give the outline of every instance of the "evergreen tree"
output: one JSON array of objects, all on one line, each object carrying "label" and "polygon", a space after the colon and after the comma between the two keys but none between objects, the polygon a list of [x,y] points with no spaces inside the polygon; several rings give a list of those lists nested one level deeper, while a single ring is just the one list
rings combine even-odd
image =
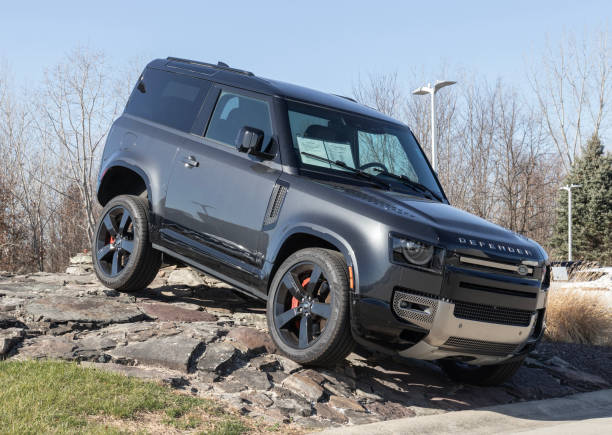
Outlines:
[{"label": "evergreen tree", "polygon": [[[575,161],[563,184],[581,184],[580,188],[572,190],[572,218],[573,258],[577,260],[596,261],[603,265],[612,265],[612,156],[608,153],[604,154],[604,148],[598,136],[594,134],[584,148],[581,157]],[[557,208],[557,219],[552,243],[553,251],[553,258],[563,260],[567,259],[567,215],[568,195],[566,191],[561,190]]]}]

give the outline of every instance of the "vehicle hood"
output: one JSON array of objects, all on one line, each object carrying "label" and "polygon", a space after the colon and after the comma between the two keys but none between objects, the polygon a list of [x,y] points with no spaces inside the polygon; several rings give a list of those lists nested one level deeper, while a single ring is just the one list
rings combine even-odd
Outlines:
[{"label": "vehicle hood", "polygon": [[530,239],[472,214],[447,204],[408,194],[394,191],[386,191],[369,187],[349,186],[345,185],[341,187],[348,195],[353,196],[391,214],[402,216],[405,220],[397,232],[418,237],[418,232],[427,233],[427,231],[418,231],[414,232],[414,228],[430,227],[436,234],[438,243],[448,249],[486,256],[532,258],[539,259],[543,258],[543,252],[537,243]]}]

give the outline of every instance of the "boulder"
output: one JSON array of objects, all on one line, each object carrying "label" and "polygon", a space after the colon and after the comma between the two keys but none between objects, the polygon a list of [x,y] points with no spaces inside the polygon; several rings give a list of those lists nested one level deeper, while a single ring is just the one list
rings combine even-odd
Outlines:
[{"label": "boulder", "polygon": [[71,257],[69,261],[71,265],[92,265],[92,258],[90,254],[84,253],[79,253],[72,257]]},{"label": "boulder", "polygon": [[315,404],[315,408],[317,415],[322,418],[330,420],[337,423],[344,424],[348,422],[348,418],[340,412],[332,408],[326,404],[320,403]]},{"label": "boulder", "polygon": [[291,391],[295,394],[314,402],[318,401],[323,397],[324,391],[322,387],[316,381],[302,373],[296,373],[286,378],[282,383],[282,387]]},{"label": "boulder", "polygon": [[260,353],[265,351],[269,353],[276,353],[276,347],[268,333],[253,328],[245,327],[239,327],[231,330],[227,337],[235,340],[243,344],[247,348],[249,352],[256,353]]},{"label": "boulder", "polygon": [[227,342],[216,342],[208,345],[203,355],[197,363],[197,369],[204,371],[221,373],[226,372],[231,368],[231,364],[240,354],[239,350],[232,344]]},{"label": "boulder", "polygon": [[188,337],[182,334],[168,337],[150,339],[143,342],[129,343],[126,346],[118,347],[108,353],[115,359],[121,361],[135,362],[139,364],[151,366],[163,367],[188,373],[192,361],[192,357],[197,353],[201,344],[200,340]]},{"label": "boulder", "polygon": [[13,346],[14,346],[23,340],[25,333],[24,329],[20,328],[9,328],[0,330],[0,358],[9,353]]},{"label": "boulder", "polygon": [[232,373],[233,379],[239,382],[244,385],[250,389],[257,390],[269,390],[272,386],[266,374],[252,369],[246,368],[242,368],[237,370]]},{"label": "boulder", "polygon": [[78,298],[62,296],[52,296],[34,300],[25,306],[25,311],[36,320],[44,320],[48,322],[68,322],[89,323],[99,325],[115,323],[126,323],[144,319],[143,313],[133,304],[128,303],[101,297],[86,297]]},{"label": "boulder", "polygon": [[358,412],[365,412],[365,409],[356,401],[352,399],[345,397],[338,396],[332,395],[329,400],[329,405],[335,408],[339,409],[352,410]]},{"label": "boulder", "polygon": [[149,317],[156,320],[161,321],[192,322],[216,322],[217,317],[204,311],[199,311],[191,309],[182,308],[182,307],[170,304],[158,303],[147,303],[139,305],[139,308]]},{"label": "boulder", "polygon": [[176,285],[184,285],[194,287],[202,285],[206,285],[204,279],[196,272],[188,268],[179,268],[168,273],[167,284],[171,286]]}]

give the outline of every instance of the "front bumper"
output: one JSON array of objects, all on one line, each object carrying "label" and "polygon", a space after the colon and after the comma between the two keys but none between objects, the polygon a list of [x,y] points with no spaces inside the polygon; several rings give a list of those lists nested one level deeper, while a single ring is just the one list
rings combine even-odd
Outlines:
[{"label": "front bumper", "polygon": [[[426,360],[433,360],[454,357],[476,365],[496,364],[519,354],[529,341],[537,341],[541,333],[544,311],[538,310],[526,319],[519,318],[513,313],[506,311],[497,315],[497,323],[473,320],[456,317],[457,304],[453,301],[396,291],[393,300],[393,310],[401,319],[418,326],[428,331],[427,335],[413,346],[398,352],[400,356]],[[483,315],[491,318],[496,314],[483,311]],[[541,300],[545,300],[545,292],[541,292]]]}]

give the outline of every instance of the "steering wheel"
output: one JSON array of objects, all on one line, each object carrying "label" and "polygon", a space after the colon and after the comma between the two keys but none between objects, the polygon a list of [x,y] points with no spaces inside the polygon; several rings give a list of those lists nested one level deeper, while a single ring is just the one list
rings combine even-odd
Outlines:
[{"label": "steering wheel", "polygon": [[374,167],[379,167],[383,169],[384,171],[388,172],[388,171],[387,167],[383,164],[379,162],[371,162],[360,166],[359,170],[365,170]]}]

